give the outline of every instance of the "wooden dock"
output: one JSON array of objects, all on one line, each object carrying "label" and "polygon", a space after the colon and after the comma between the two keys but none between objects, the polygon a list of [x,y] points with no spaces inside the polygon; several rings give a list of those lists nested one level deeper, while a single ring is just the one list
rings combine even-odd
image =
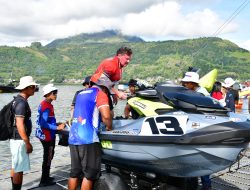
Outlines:
[{"label": "wooden dock", "polygon": [[[24,178],[23,185],[22,189],[49,190],[60,190],[67,189],[67,181],[69,176],[70,166],[70,159],[69,148],[67,147],[56,146],[55,152],[55,156],[52,163],[51,172],[51,176],[55,177],[56,185],[45,187],[39,188],[38,186],[41,175],[42,153],[42,148],[36,147],[36,154],[31,155],[31,171],[24,173]],[[240,162],[235,164],[229,169],[216,173],[212,175],[212,189],[215,190],[239,190],[237,189],[246,190],[250,190],[250,149],[248,149]],[[7,155],[3,155],[0,159],[0,190],[11,190],[10,173],[9,169],[11,165],[10,162],[10,158],[7,157]]]}]

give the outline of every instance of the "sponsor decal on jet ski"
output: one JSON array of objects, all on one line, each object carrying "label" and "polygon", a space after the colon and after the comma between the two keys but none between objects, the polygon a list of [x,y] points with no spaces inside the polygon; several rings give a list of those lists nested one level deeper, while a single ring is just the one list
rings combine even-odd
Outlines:
[{"label": "sponsor decal on jet ski", "polygon": [[138,101],[133,101],[133,103],[134,105],[139,107],[143,109],[147,108],[146,107],[146,105]]},{"label": "sponsor decal on jet ski", "polygon": [[112,149],[112,142],[107,140],[102,140],[101,143],[102,148],[111,149]]},{"label": "sponsor decal on jet ski", "polygon": [[209,115],[204,117],[206,118],[204,119],[210,119],[215,120],[216,118],[216,116],[213,116]]},{"label": "sponsor decal on jet ski", "polygon": [[191,127],[195,129],[200,127],[200,122],[192,122],[192,126]]},{"label": "sponsor decal on jet ski", "polygon": [[132,131],[116,130],[110,132],[114,134],[118,134],[131,135],[136,135],[138,134]]}]

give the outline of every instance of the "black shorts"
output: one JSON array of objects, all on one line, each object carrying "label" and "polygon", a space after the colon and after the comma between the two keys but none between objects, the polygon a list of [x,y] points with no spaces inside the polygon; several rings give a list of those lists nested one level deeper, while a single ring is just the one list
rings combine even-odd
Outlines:
[{"label": "black shorts", "polygon": [[109,93],[108,97],[109,105],[111,112],[114,108],[113,103],[113,100],[111,96],[113,96]]},{"label": "black shorts", "polygon": [[101,169],[101,148],[100,143],[92,143],[94,144],[78,145],[69,145],[70,149],[71,161],[71,166],[70,177],[73,178],[77,178],[79,177],[83,174],[86,179],[91,180],[95,180],[99,178]]}]

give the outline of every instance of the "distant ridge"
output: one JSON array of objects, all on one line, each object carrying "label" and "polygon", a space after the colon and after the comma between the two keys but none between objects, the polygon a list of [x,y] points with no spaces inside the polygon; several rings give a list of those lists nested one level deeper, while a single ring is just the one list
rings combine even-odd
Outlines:
[{"label": "distant ridge", "polygon": [[69,45],[82,45],[86,44],[105,43],[115,43],[134,42],[144,42],[144,40],[142,38],[135,36],[124,35],[120,32],[116,30],[105,30],[105,31],[94,33],[84,33],[66,38],[62,39],[58,39],[53,41],[47,45],[45,46],[50,48],[52,47],[54,48],[59,47],[63,47]]},{"label": "distant ridge", "polygon": [[100,63],[105,58],[113,56],[117,49],[123,45],[130,47],[133,51],[133,55],[131,63],[124,71],[122,81],[120,82],[126,82],[132,78],[137,78],[144,79],[150,82],[163,81],[167,79],[175,80],[180,79],[190,66],[201,69],[199,74],[201,76],[216,68],[218,72],[217,80],[223,81],[227,76],[240,81],[249,80],[250,66],[250,52],[239,47],[230,41],[214,37],[207,37],[174,41],[173,40],[153,42],[146,42],[137,37],[131,36],[126,36],[116,31],[104,31],[104,32],[88,34],[82,34],[64,39],[60,39],[56,40],[47,46],[42,46],[40,42],[33,42],[30,47],[21,48],[15,47],[0,46],[0,79],[9,79],[9,73],[13,73],[12,79],[19,80],[19,78],[26,75],[30,75],[34,77],[38,83],[47,83],[52,80],[55,83],[74,83],[82,80],[84,76],[92,75]]}]

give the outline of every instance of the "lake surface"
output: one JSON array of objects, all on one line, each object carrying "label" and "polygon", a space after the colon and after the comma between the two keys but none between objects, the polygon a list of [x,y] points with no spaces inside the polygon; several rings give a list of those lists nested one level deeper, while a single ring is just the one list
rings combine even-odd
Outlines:
[{"label": "lake surface", "polygon": [[[72,102],[75,92],[83,88],[81,85],[60,85],[55,87],[59,88],[58,89],[58,95],[57,100],[52,102],[54,106],[55,114],[57,122],[63,122],[67,121],[70,117],[70,106]],[[33,152],[30,156],[32,163],[41,161],[40,157],[42,157],[42,147],[40,142],[35,136],[34,138],[34,133],[36,125],[35,123],[37,115],[37,110],[40,103],[44,98],[42,92],[42,86],[39,86],[40,90],[28,99],[29,104],[32,112],[32,116],[33,130],[31,136],[31,142],[33,146]],[[11,158],[9,146],[9,141],[0,141],[0,178],[4,170],[9,170],[11,166]],[[0,109],[14,98],[12,97],[17,95],[17,93],[0,93]],[[123,114],[123,109],[125,105],[126,101],[120,101],[114,110],[116,116]]]},{"label": "lake surface", "polygon": [[[83,88],[82,87],[81,85],[60,85],[55,87],[59,88],[58,89],[58,93],[57,100],[52,102],[54,106],[55,114],[57,121],[65,121],[69,119],[70,117],[70,106],[72,102],[75,92]],[[32,117],[33,127],[35,126],[35,122],[37,114],[37,110],[40,103],[44,98],[42,92],[42,87],[44,86],[40,86],[40,90],[33,95],[35,96],[31,96],[28,100],[32,113]],[[16,94],[18,93],[0,93],[0,109],[6,104],[12,100],[14,96],[18,95]],[[115,110],[116,115],[122,114],[122,105],[123,107],[125,103],[124,101],[120,101],[117,106],[116,105],[114,112]]]}]

